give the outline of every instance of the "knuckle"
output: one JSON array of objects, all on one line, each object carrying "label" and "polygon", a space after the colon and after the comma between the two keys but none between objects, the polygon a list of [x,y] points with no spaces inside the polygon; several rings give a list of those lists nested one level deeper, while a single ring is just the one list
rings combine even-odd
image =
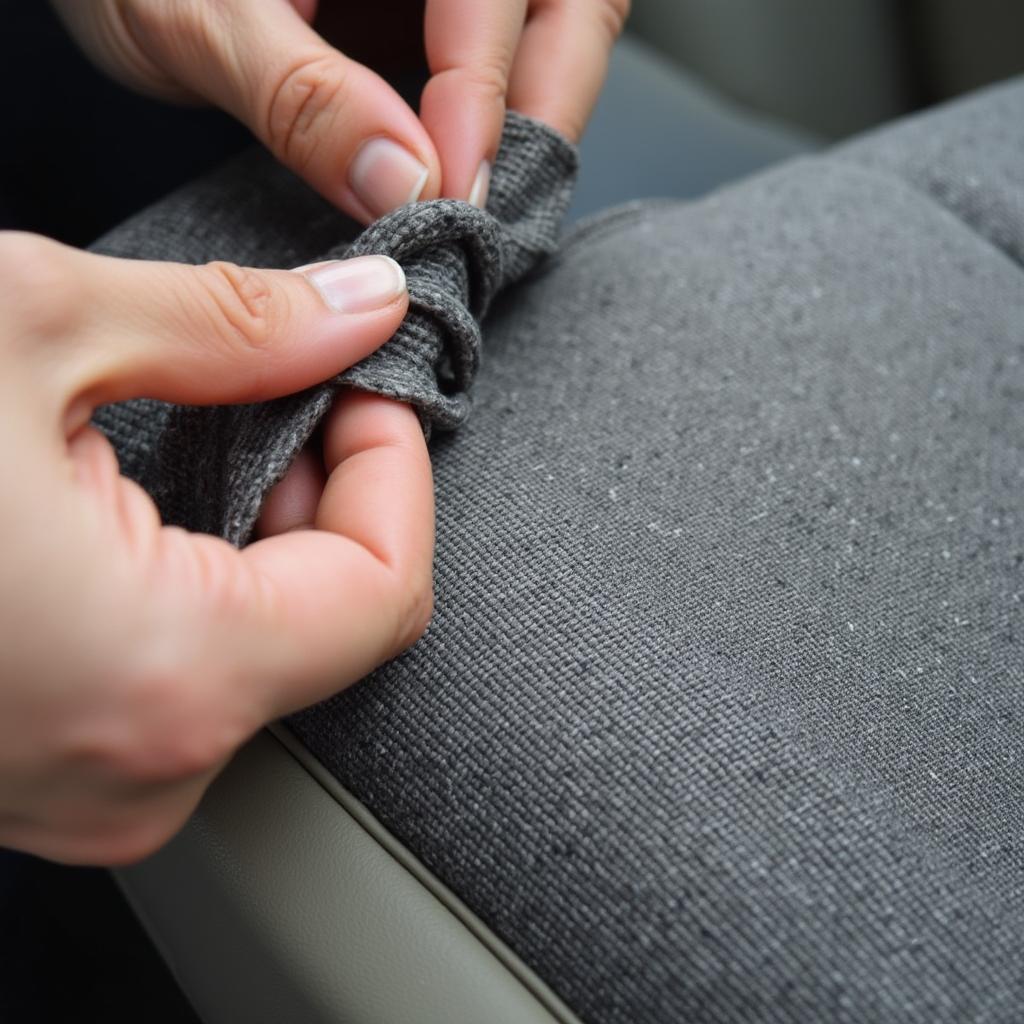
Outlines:
[{"label": "knuckle", "polygon": [[631,0],[598,0],[598,17],[612,41],[621,34],[630,11]]},{"label": "knuckle", "polygon": [[223,0],[210,0],[206,3],[197,4],[191,0],[136,0],[129,4],[107,4],[112,16],[120,18],[122,23],[133,28],[135,33],[143,32],[146,39],[164,36],[171,40],[202,38],[210,32],[211,15],[224,7]]},{"label": "knuckle", "polygon": [[400,597],[396,650],[404,650],[412,646],[424,635],[431,620],[434,599],[432,571],[419,571],[400,574],[398,581]]},{"label": "knuckle", "polygon": [[103,64],[121,80],[135,87],[165,98],[179,98],[189,93],[178,80],[182,74],[170,71],[183,55],[214,53],[211,43],[215,40],[214,22],[221,0],[196,3],[192,0],[134,0],[130,3],[112,2],[75,6],[98,8],[91,16],[97,20],[89,37]]},{"label": "knuckle", "polygon": [[163,815],[151,814],[111,829],[104,830],[103,834],[86,841],[81,855],[76,858],[81,862],[99,864],[110,867],[124,867],[139,863],[154,854],[170,841],[184,825],[186,819]]},{"label": "knuckle", "polygon": [[95,745],[88,759],[101,767],[102,775],[133,787],[160,787],[183,782],[205,774],[223,762],[241,741],[241,731],[211,695],[217,691],[215,678],[163,669],[138,676],[124,690],[123,721],[131,727],[120,729],[108,741]]},{"label": "knuckle", "polygon": [[211,304],[216,337],[245,350],[263,350],[270,346],[288,315],[287,295],[284,290],[273,283],[269,275],[263,272],[220,261],[216,261],[199,268],[201,283]]},{"label": "knuckle", "polygon": [[187,652],[143,653],[129,660],[136,662],[131,669],[124,669],[102,719],[75,760],[92,766],[100,775],[133,787],[156,788],[188,782],[217,769],[262,724],[255,703],[245,697],[244,681],[239,681],[223,657],[204,657],[201,646]]},{"label": "knuckle", "polygon": [[345,104],[348,85],[345,64],[332,54],[319,54],[290,67],[273,88],[267,105],[266,138],[269,147],[286,163],[301,172],[311,163],[322,139],[330,138],[329,127]]},{"label": "knuckle", "polygon": [[131,765],[131,777],[136,782],[152,785],[171,784],[192,779],[210,772],[224,761],[241,742],[241,735],[216,707],[211,707],[204,715],[198,709],[175,708],[161,721],[153,723],[143,734],[151,738],[145,745],[136,744]]},{"label": "knuckle", "polygon": [[464,81],[472,91],[486,100],[503,103],[507,94],[509,85],[509,70],[505,63],[497,56],[492,56],[463,69]]},{"label": "knuckle", "polygon": [[17,232],[0,232],[0,294],[6,317],[14,320],[15,332],[26,334],[47,334],[59,330],[69,322],[79,308],[77,279],[68,266],[64,248],[57,243],[40,236]]},{"label": "knuckle", "polygon": [[250,564],[237,558],[237,552],[228,541],[211,535],[191,534],[177,526],[163,530],[161,537],[164,544],[156,572],[176,573],[190,594],[201,595],[199,607],[193,609],[210,622],[227,622],[245,619],[254,601],[273,602],[277,592],[268,585],[268,580]]},{"label": "knuckle", "polygon": [[75,855],[75,860],[81,863],[90,863],[107,867],[126,867],[140,862],[156,852],[164,844],[151,828],[146,830],[137,827],[120,829],[114,833],[86,841]]}]

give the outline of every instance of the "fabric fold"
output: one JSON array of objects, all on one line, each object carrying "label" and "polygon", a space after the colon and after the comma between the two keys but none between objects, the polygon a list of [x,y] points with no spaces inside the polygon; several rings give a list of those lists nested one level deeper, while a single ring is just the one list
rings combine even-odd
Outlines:
[{"label": "fabric fold", "polygon": [[[307,187],[266,162],[195,186],[203,203],[227,205],[216,234],[231,239],[232,191],[245,191],[236,211],[239,230],[252,230],[245,217],[283,203],[313,211],[311,233],[321,238],[335,225],[338,239],[313,259],[345,258],[370,254],[390,255],[403,266],[409,286],[410,310],[398,331],[384,346],[340,376],[298,394],[265,403],[209,407],[173,406],[144,399],[98,410],[95,420],[117,450],[124,472],[143,486],[156,502],[165,523],[222,536],[238,546],[248,541],[267,492],[279,481],[328,410],[339,388],[346,385],[409,402],[417,408],[426,429],[454,430],[470,413],[469,392],[480,363],[482,320],[497,293],[522,278],[555,249],[577,169],[576,148],[546,125],[510,112],[493,172],[487,210],[450,199],[408,205],[377,221],[352,241],[347,220],[310,201]],[[93,247],[118,256],[152,255],[155,242],[130,221]],[[175,223],[175,209],[195,202],[188,187],[141,215],[150,226]],[[198,262],[238,253],[219,254],[189,238],[184,248]],[[189,219],[202,228],[193,211]]]}]

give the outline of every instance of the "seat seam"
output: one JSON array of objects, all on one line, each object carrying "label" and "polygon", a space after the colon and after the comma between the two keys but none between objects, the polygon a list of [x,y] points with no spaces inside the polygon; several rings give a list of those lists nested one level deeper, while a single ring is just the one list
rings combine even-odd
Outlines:
[{"label": "seat seam", "polygon": [[339,782],[283,722],[274,722],[266,729],[339,806],[358,827],[430,893],[505,969],[558,1024],[581,1024],[580,1020],[548,985],[469,908],[459,897],[438,878],[374,816],[372,812]]}]

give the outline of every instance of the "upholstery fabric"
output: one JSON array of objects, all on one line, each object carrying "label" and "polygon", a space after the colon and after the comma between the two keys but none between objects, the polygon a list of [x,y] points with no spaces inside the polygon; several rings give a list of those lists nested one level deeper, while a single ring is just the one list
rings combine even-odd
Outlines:
[{"label": "upholstery fabric", "polygon": [[[203,261],[211,243],[233,246],[235,226],[246,216],[258,242],[256,250],[231,257],[238,262],[326,259],[381,253],[397,259],[406,271],[411,309],[397,333],[383,347],[337,378],[299,394],[267,403],[199,408],[139,401],[101,410],[96,419],[120,452],[123,470],[153,494],[165,522],[223,536],[237,545],[249,539],[265,495],[282,476],[328,410],[342,383],[411,402],[419,411],[426,427],[454,428],[468,415],[468,391],[479,363],[480,321],[498,290],[520,279],[556,246],[577,166],[576,150],[556,132],[529,118],[510,112],[491,179],[487,212],[452,200],[413,204],[377,221],[353,240],[353,224],[304,189],[262,152],[251,152],[193,189],[187,187],[99,241],[93,248],[109,255]],[[295,239],[295,229],[308,226],[308,238]]]},{"label": "upholstery fabric", "polygon": [[[695,203],[623,207],[582,225],[539,273],[498,299],[485,324],[487,364],[476,385],[474,414],[457,434],[436,435],[432,443],[438,499],[437,613],[423,641],[356,687],[289,720],[309,749],[588,1022],[1019,1021],[1024,1015],[1024,339],[1024,84],[1017,81],[815,157],[794,161]],[[191,234],[168,236],[160,206],[146,215],[148,255],[288,261],[303,250],[308,227],[301,216],[264,238],[232,204],[255,188],[272,204],[280,178],[247,181],[239,168],[188,195],[219,194],[226,216],[211,228],[176,199]]]},{"label": "upholstery fabric", "polygon": [[567,218],[569,223],[621,203],[646,198],[692,199],[777,162],[822,148],[821,141],[799,132],[795,127],[766,119],[712,91],[698,76],[691,74],[627,31],[613,49],[605,84],[580,145],[580,169]]}]

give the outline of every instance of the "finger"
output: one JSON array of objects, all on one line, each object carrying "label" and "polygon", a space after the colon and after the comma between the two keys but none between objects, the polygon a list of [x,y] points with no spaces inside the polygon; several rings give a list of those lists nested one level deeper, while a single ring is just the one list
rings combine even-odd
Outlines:
[{"label": "finger", "polygon": [[431,76],[421,98],[420,119],[436,145],[443,171],[441,194],[446,197],[468,199],[481,207],[485,205],[491,165],[498,150],[505,111],[507,84],[526,15],[526,0],[503,0],[484,4],[478,0],[427,0],[425,23],[425,44]]},{"label": "finger", "polygon": [[345,393],[325,423],[323,439],[323,460],[329,477],[317,514],[316,527],[352,537],[385,563],[415,577],[429,574],[432,561],[433,518],[433,493],[430,463],[419,419],[414,410],[403,402],[354,391]]},{"label": "finger", "polygon": [[218,538],[164,526],[128,547],[141,562],[140,587],[128,610],[130,643],[119,653],[117,715],[87,730],[91,749],[102,748],[105,760],[141,783],[169,782],[201,773],[219,762],[265,722],[331,695],[413,643],[426,627],[432,604],[433,500],[430,462],[418,417],[408,406],[375,396],[346,394],[325,424],[325,458],[332,469],[317,515],[316,528],[263,539],[240,551]]},{"label": "finger", "polygon": [[237,116],[281,160],[341,209],[365,223],[407,202],[438,195],[441,170],[432,141],[411,109],[381,77],[327,45],[287,0],[224,0],[216,4],[191,0],[177,4],[173,16],[168,16],[165,5],[155,5],[158,16],[142,5],[119,4],[131,33],[145,53],[177,81]]},{"label": "finger", "polygon": [[629,6],[628,0],[531,0],[529,15],[510,78],[509,107],[542,121],[559,131],[572,141],[579,141],[595,104],[606,74],[611,47],[621,31]]},{"label": "finger", "polygon": [[336,374],[377,348],[397,329],[408,306],[404,275],[396,262],[382,255],[327,262],[297,272],[247,269],[223,262],[201,266],[114,259],[80,252],[33,235],[0,234],[0,298],[9,330],[46,374],[61,401],[78,398],[86,414],[97,404],[142,396],[189,403],[250,401],[290,393]]},{"label": "finger", "polygon": [[274,536],[294,530],[312,528],[316,519],[317,507],[323,493],[327,478],[319,451],[307,446],[300,452],[282,480],[270,491],[265,500],[255,530],[257,538]]},{"label": "finger", "polygon": [[[236,555],[263,580],[249,607],[256,636],[277,638],[275,652],[254,657],[251,670],[264,685],[269,714],[281,715],[324,698],[360,678],[414,641],[425,627],[432,603],[433,493],[429,456],[417,416],[406,405],[379,397],[352,393],[342,398],[325,427],[325,461],[331,472],[317,513],[316,528],[258,541]],[[256,651],[236,645],[232,648],[240,659]],[[213,641],[222,644],[223,628],[218,624]],[[275,597],[269,603],[261,596],[268,585]]]}]

